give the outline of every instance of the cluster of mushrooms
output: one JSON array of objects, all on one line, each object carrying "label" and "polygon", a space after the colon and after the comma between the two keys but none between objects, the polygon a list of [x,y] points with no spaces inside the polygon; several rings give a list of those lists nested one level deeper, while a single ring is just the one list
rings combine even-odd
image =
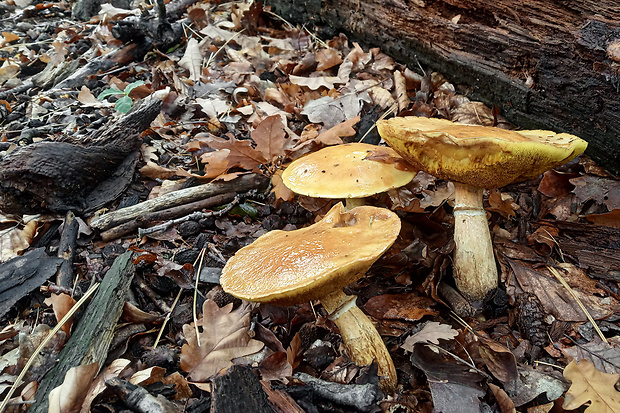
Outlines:
[{"label": "cluster of mushrooms", "polygon": [[346,207],[339,202],[319,221],[307,227],[292,231],[271,231],[237,252],[224,267],[220,282],[224,290],[241,299],[287,306],[318,299],[340,331],[344,345],[351,360],[360,366],[377,362],[382,390],[391,394],[397,387],[396,369],[382,339],[370,320],[356,305],[355,298],[344,294],[342,288],[362,277],[373,264],[397,239],[401,226],[399,217],[389,209],[364,205],[364,198],[408,184],[420,170],[455,183],[454,226],[454,281],[461,294],[472,302],[483,300],[498,287],[498,274],[486,214],[483,207],[483,191],[534,178],[545,171],[570,161],[585,150],[587,143],[576,136],[539,130],[527,131],[511,131],[492,127],[457,124],[447,120],[418,117],[399,117],[377,122],[378,131],[390,148],[359,143],[328,147],[303,157],[291,163],[283,173],[284,184],[298,194],[315,197],[345,199]]}]

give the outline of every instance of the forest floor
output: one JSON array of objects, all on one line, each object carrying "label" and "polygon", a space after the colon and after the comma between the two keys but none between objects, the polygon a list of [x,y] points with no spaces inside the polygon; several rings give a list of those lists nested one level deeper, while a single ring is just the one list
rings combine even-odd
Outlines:
[{"label": "forest floor", "polygon": [[[356,366],[348,357],[338,330],[318,301],[287,307],[242,302],[223,291],[218,282],[222,267],[239,250],[270,230],[296,230],[318,221],[338,201],[298,196],[283,185],[281,175],[290,162],[324,147],[359,141],[383,146],[374,122],[396,114],[444,118],[460,122],[516,129],[491,108],[470,100],[441,74],[405,67],[377,49],[367,50],[345,38],[319,39],[304,28],[292,26],[257,2],[170,2],[165,17],[151,4],[130,11],[107,5],[87,22],[75,20],[66,2],[38,4],[12,0],[0,5],[0,274],[0,395],[7,411],[45,410],[49,394],[50,411],[179,411],[373,412],[561,412],[565,411],[620,412],[620,399],[616,384],[620,376],[620,289],[620,181],[584,155],[533,180],[486,191],[484,200],[500,275],[500,289],[476,309],[454,291],[452,278],[453,184],[421,172],[407,185],[367,199],[367,204],[395,210],[403,225],[397,240],[363,278],[344,289],[373,321],[397,367],[398,385],[393,395],[379,390],[376,366]],[[86,320],[99,294],[74,304],[113,275],[127,250],[132,253],[127,290],[96,320]],[[113,334],[92,330],[99,352],[64,367],[86,365],[50,382],[50,368],[77,344],[76,331],[93,321],[108,323]],[[109,154],[94,143],[102,136],[123,150],[115,165],[126,173],[98,169]],[[218,190],[204,201],[179,199],[178,192],[209,185]],[[166,195],[177,202],[149,210],[138,207]],[[88,192],[109,179],[112,183],[89,205]],[[110,220],[122,208],[139,208],[132,217]],[[143,128],[134,110],[149,118]]]}]

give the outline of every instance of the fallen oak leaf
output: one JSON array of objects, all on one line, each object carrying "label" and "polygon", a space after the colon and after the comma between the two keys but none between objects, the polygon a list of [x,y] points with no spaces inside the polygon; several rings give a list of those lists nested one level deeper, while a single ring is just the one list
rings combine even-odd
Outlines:
[{"label": "fallen oak leaf", "polygon": [[[44,301],[45,304],[52,306],[54,313],[58,322],[71,310],[77,301],[67,294],[52,294],[48,299],[47,297]],[[70,336],[70,332],[73,322],[73,318],[70,318],[61,328],[67,335],[67,337]]]},{"label": "fallen oak leaf", "polygon": [[571,386],[565,395],[564,403],[562,407],[567,410],[572,410],[577,408],[590,401],[590,406],[586,408],[585,413],[595,413],[620,412],[620,393],[615,389],[615,385],[620,377],[620,374],[609,374],[598,371],[590,361],[584,359],[577,363],[573,360],[564,370],[563,374],[565,378],[572,382]]},{"label": "fallen oak leaf", "polygon": [[[252,141],[248,140],[239,140],[229,134],[229,140],[211,135],[200,139],[202,143],[215,150],[228,150],[229,152],[226,158],[228,162],[227,169],[235,167],[240,167],[244,169],[256,172],[260,172],[258,166],[266,162],[261,152],[256,149],[252,146]],[[216,155],[209,155],[211,152],[201,155],[201,162],[213,161],[211,157]]]},{"label": "fallen oak leaf", "polygon": [[271,180],[272,188],[271,193],[272,191],[277,199],[275,200],[280,199],[284,201],[292,201],[295,197],[295,193],[285,186],[282,179],[282,170],[278,170],[271,176]]},{"label": "fallen oak leaf", "polygon": [[319,134],[314,140],[325,145],[329,145],[342,144],[343,142],[342,137],[354,136],[357,132],[353,127],[360,121],[360,116],[355,116],[355,117],[340,123],[325,131]]},{"label": "fallen oak leaf", "polygon": [[182,346],[180,362],[181,369],[189,374],[188,376],[192,381],[203,382],[221,371],[233,365],[233,359],[255,353],[263,348],[263,343],[250,338],[248,333],[250,324],[250,313],[247,305],[232,311],[232,303],[220,308],[211,300],[205,300],[203,307],[203,317],[197,322],[202,328],[200,334],[200,346],[193,323],[182,327],[187,343]]},{"label": "fallen oak leaf", "polygon": [[99,369],[98,363],[96,362],[90,364],[74,367],[67,371],[63,383],[59,386],[53,389],[49,394],[49,408],[48,412],[59,413],[75,413],[80,412],[82,405],[88,394],[87,392],[91,385]]},{"label": "fallen oak leaf", "polygon": [[418,343],[430,343],[439,344],[439,339],[448,340],[452,340],[458,335],[458,331],[453,329],[450,325],[445,324],[441,324],[437,322],[428,322],[420,331],[407,338],[400,347],[412,353],[414,345]]},{"label": "fallen oak leaf", "polygon": [[286,133],[284,129],[284,125],[282,121],[282,117],[278,115],[272,115],[263,119],[251,133],[251,138],[256,144],[256,148],[263,156],[265,163],[272,163],[276,157],[285,155],[284,149],[286,140]]}]

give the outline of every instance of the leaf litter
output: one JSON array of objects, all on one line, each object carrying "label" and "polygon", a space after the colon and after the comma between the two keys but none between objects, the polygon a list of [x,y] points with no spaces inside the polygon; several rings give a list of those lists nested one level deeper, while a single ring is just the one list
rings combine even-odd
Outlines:
[{"label": "leaf litter", "polygon": [[[143,137],[142,160],[133,181],[119,199],[106,206],[112,210],[205,182],[226,181],[252,172],[270,177],[271,187],[248,194],[228,213],[186,221],[164,235],[138,238],[133,234],[105,241],[90,231],[80,231],[73,261],[75,283],[69,288],[56,285],[50,267],[29,270],[50,281],[22,287],[8,281],[26,261],[11,260],[45,247],[55,257],[63,217],[55,214],[33,217],[1,216],[0,231],[2,290],[13,298],[3,318],[6,334],[0,334],[3,395],[49,330],[93,281],[105,273],[118,253],[130,248],[145,257],[135,265],[144,282],[133,288],[107,364],[77,380],[72,372],[60,389],[63,411],[86,411],[109,403],[119,410],[123,399],[106,393],[104,376],[134,382],[181,405],[196,405],[206,397],[218,397],[211,384],[233,365],[247,365],[261,375],[265,390],[284,392],[297,407],[310,400],[292,376],[301,372],[349,386],[377,383],[372,370],[350,364],[336,329],[316,303],[287,308],[249,306],[225,294],[217,284],[217,274],[227,259],[262,233],[277,229],[294,229],[311,224],[332,202],[296,196],[282,184],[281,173],[289,162],[323,147],[362,140],[361,125],[376,120],[375,107],[382,113],[399,104],[401,113],[444,117],[457,121],[513,128],[490,108],[456,93],[456,88],[439,73],[418,75],[376,49],[366,50],[342,34],[322,42],[307,30],[286,25],[266,8],[250,2],[196,3],[179,13],[193,28],[171,48],[153,50],[142,59],[107,67],[58,93],[49,79],[71,74],[69,67],[79,56],[127,56],[121,41],[114,37],[116,21],[142,15],[142,11],[108,7],[85,23],[59,17],[71,13],[61,2],[48,8],[10,6],[2,11],[25,24],[10,23],[2,32],[1,107],[0,156],[5,157],[19,145],[40,140],[85,139],[102,128],[107,118],[117,118],[114,94],[109,101],[96,99],[103,91],[145,82],[123,97],[132,104],[150,95],[163,101],[162,110]],[[398,368],[399,390],[394,396],[383,395],[375,405],[408,411],[527,411],[564,402],[565,410],[585,406],[588,411],[620,411],[616,383],[618,371],[618,267],[614,260],[620,248],[619,181],[585,156],[536,180],[486,192],[485,201],[504,287],[484,306],[484,317],[472,318],[445,295],[451,278],[452,184],[421,173],[408,185],[367,201],[399,211],[404,226],[398,241],[362,280],[348,287],[383,335]],[[67,323],[27,375],[15,402],[28,401],[72,331]],[[199,346],[191,316],[193,276],[202,250],[209,282],[199,283]],[[585,308],[544,268],[555,264]],[[357,411],[355,407],[321,398],[320,411]],[[602,343],[583,310],[594,319],[609,342]],[[57,22],[54,32],[42,30],[48,22]],[[19,88],[34,85],[28,97]],[[162,341],[153,347],[159,333]]]}]

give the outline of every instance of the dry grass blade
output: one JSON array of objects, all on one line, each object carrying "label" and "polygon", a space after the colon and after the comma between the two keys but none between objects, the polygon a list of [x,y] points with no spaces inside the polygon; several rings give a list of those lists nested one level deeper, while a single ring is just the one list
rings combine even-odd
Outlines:
[{"label": "dry grass blade", "polygon": [[198,328],[197,311],[197,300],[198,284],[202,267],[204,256],[206,249],[203,247],[196,261],[200,262],[199,263],[198,269],[195,273],[195,285],[193,299],[193,318],[196,334],[198,347],[200,347],[200,336]]},{"label": "dry grass blade", "polygon": [[[398,103],[394,103],[389,109],[380,116],[377,120],[382,120],[398,109]],[[361,143],[363,142],[365,138],[372,130],[376,128],[376,121],[371,128],[369,128],[359,141]]]},{"label": "dry grass blade", "polygon": [[7,395],[0,406],[0,412],[3,412],[6,408],[10,399],[14,392],[40,352],[62,327],[73,315],[99,287],[99,283],[98,283],[91,286],[81,299],[73,306],[50,332],[33,353],[10,389]]},{"label": "dry grass blade", "polygon": [[165,318],[159,331],[158,335],[154,344],[153,345],[153,349],[157,348],[158,343],[160,340],[164,330],[177,304],[181,294],[184,290],[180,289],[171,307],[169,312],[167,313]]},{"label": "dry grass blade", "polygon": [[608,341],[586,308],[572,289],[556,269],[547,265],[547,268],[565,288],[571,295],[575,300],[578,305],[582,310],[603,342],[608,343]]}]

